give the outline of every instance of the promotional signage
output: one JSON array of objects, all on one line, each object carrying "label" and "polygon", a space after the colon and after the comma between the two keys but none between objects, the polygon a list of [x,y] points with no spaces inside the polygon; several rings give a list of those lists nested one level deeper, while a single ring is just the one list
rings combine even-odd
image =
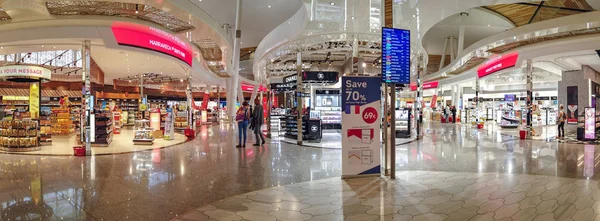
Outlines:
[{"label": "promotional signage", "polygon": [[503,98],[494,98],[494,101],[505,101],[505,99]]},{"label": "promotional signage", "polygon": [[41,92],[40,86],[40,82],[31,82],[30,85],[29,106],[30,115],[32,119],[39,119],[40,105],[40,90]]},{"label": "promotional signage", "polygon": [[173,109],[171,108],[166,108],[167,115],[166,116],[164,125],[165,129],[164,134],[164,140],[173,140],[174,138],[174,116]]},{"label": "promotional signage", "polygon": [[176,58],[192,66],[192,47],[177,37],[160,29],[148,26],[123,22],[114,22],[111,27],[114,36],[118,44],[152,50],[163,53]]},{"label": "promotional signage", "polygon": [[587,107],[589,108],[585,108],[585,122],[584,127],[585,135],[585,139],[594,140],[596,139],[596,131],[595,133],[596,127],[596,112],[595,108],[593,108]]},{"label": "promotional signage", "polygon": [[410,56],[411,52],[410,45],[410,31],[408,30],[388,28],[382,27],[382,77],[381,81],[385,83],[404,84],[410,84]]},{"label": "promotional signage", "polygon": [[205,92],[203,97],[201,109],[203,110],[207,110],[208,108],[208,104],[210,101],[210,94]]},{"label": "promotional signage", "polygon": [[534,100],[536,100],[549,101],[550,99],[550,97],[535,97]]},{"label": "promotional signage", "polygon": [[337,83],[339,80],[339,73],[337,72],[330,72],[310,71],[306,71],[308,72],[303,72],[303,77],[302,82],[305,83]]},{"label": "promotional signage", "polygon": [[[432,89],[437,88],[439,84],[438,81],[434,81],[432,82],[427,82],[423,83],[422,89],[423,87],[424,91],[426,89]],[[414,82],[410,84],[411,91],[416,91],[417,89],[417,84]]]},{"label": "promotional signage", "polygon": [[36,66],[16,65],[10,65],[6,66],[0,66],[0,78],[8,79],[9,78],[26,78],[38,80],[51,80],[51,70],[41,67]]},{"label": "promotional signage", "polygon": [[345,110],[342,114],[342,177],[362,175],[371,175],[380,173],[380,152],[381,144],[380,137],[381,131],[380,126],[382,115],[380,112],[381,98],[380,92],[381,82],[379,78],[367,77],[342,77],[342,106]]},{"label": "promotional signage", "polygon": [[486,62],[478,68],[477,73],[478,71],[478,77],[481,78],[488,75],[505,69],[510,68],[515,66],[518,59],[519,53],[515,52],[496,57]]},{"label": "promotional signage", "polygon": [[578,86],[568,86],[567,89],[567,124],[577,124],[578,122],[577,118],[578,116]]}]

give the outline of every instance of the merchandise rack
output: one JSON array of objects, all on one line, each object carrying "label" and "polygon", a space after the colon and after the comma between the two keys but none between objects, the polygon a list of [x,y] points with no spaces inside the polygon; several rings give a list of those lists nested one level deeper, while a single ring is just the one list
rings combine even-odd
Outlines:
[{"label": "merchandise rack", "polygon": [[70,111],[69,109],[59,108],[54,108],[56,109],[52,109],[51,121],[52,125],[52,131],[53,135],[70,135],[73,131],[73,121],[71,120]]},{"label": "merchandise rack", "polygon": [[174,129],[177,130],[183,130],[188,128],[187,115],[187,111],[177,111],[175,118]]},{"label": "merchandise rack", "polygon": [[41,149],[39,145],[39,141],[38,122],[28,118],[23,120],[4,120],[0,121],[0,149],[7,151],[13,152],[32,151]]},{"label": "merchandise rack", "polygon": [[40,119],[39,123],[40,133],[40,143],[51,143],[52,141],[52,120],[51,118],[52,114],[52,110],[48,107],[41,107],[40,112]]},{"label": "merchandise rack", "polygon": [[134,140],[133,138],[134,145],[152,145],[154,140],[152,128],[148,128],[149,124],[149,120],[136,120],[135,127]]},{"label": "merchandise rack", "polygon": [[92,146],[97,147],[108,147],[112,141],[113,135],[113,121],[112,112],[107,110],[95,110],[95,142],[92,143]]}]

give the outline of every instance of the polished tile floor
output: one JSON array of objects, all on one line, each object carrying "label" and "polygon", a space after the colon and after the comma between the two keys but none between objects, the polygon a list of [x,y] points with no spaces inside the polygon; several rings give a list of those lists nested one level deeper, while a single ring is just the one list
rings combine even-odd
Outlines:
[{"label": "polished tile floor", "polygon": [[233,148],[238,139],[228,126],[202,127],[196,140],[168,148],[138,152],[85,158],[64,156],[33,156],[0,154],[0,220],[170,220],[176,218],[183,220],[202,220],[208,218],[216,220],[291,220],[295,219],[334,220],[346,218],[350,220],[434,220],[440,218],[503,220],[527,220],[520,215],[545,221],[567,217],[578,220],[582,217],[594,219],[600,193],[598,187],[600,150],[593,146],[578,145],[540,141],[524,141],[496,130],[474,130],[467,126],[435,123],[427,125],[423,139],[397,148],[398,180],[393,181],[377,178],[369,178],[341,181],[341,150],[302,147],[273,140],[265,146],[242,149]]}]

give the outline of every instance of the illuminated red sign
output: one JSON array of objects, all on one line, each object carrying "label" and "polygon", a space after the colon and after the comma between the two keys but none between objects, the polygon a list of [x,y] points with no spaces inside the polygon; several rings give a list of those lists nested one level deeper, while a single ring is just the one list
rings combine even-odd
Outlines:
[{"label": "illuminated red sign", "polygon": [[488,75],[496,72],[502,70],[513,67],[515,66],[519,56],[517,52],[507,54],[496,57],[486,62],[478,68],[477,73],[478,71],[478,77],[481,78]]},{"label": "illuminated red sign", "polygon": [[[254,86],[253,85],[243,84],[241,85],[242,91],[252,91],[254,90]],[[268,90],[265,87],[261,86],[260,86],[258,91],[266,92]]]},{"label": "illuminated red sign", "polygon": [[[438,81],[434,81],[430,82],[427,82],[423,83],[423,89],[430,89],[437,88],[439,84]],[[415,91],[417,90],[417,86],[416,83],[411,83],[410,85],[411,91]]]},{"label": "illuminated red sign", "polygon": [[114,22],[111,27],[114,37],[119,45],[123,45],[142,48],[160,52],[174,57],[183,61],[192,67],[192,47],[177,37],[157,28],[137,24],[122,22]]}]

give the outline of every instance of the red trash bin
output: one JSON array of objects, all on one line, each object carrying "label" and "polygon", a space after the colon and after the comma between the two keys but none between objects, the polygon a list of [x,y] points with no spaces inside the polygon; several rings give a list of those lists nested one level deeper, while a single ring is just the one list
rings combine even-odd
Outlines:
[{"label": "red trash bin", "polygon": [[446,123],[446,119],[442,117],[441,119],[441,123]]},{"label": "red trash bin", "polygon": [[75,146],[74,148],[73,146],[74,156],[85,156],[86,152],[85,148],[81,146]]},{"label": "red trash bin", "polygon": [[194,138],[195,136],[195,131],[191,129],[185,129],[184,131],[184,135],[189,138]]},{"label": "red trash bin", "polygon": [[519,132],[520,138],[521,140],[525,140],[526,138],[526,131],[524,130],[520,130],[520,134]]},{"label": "red trash bin", "polygon": [[483,124],[478,124],[477,127],[477,129],[483,129],[484,124],[483,126]]}]

